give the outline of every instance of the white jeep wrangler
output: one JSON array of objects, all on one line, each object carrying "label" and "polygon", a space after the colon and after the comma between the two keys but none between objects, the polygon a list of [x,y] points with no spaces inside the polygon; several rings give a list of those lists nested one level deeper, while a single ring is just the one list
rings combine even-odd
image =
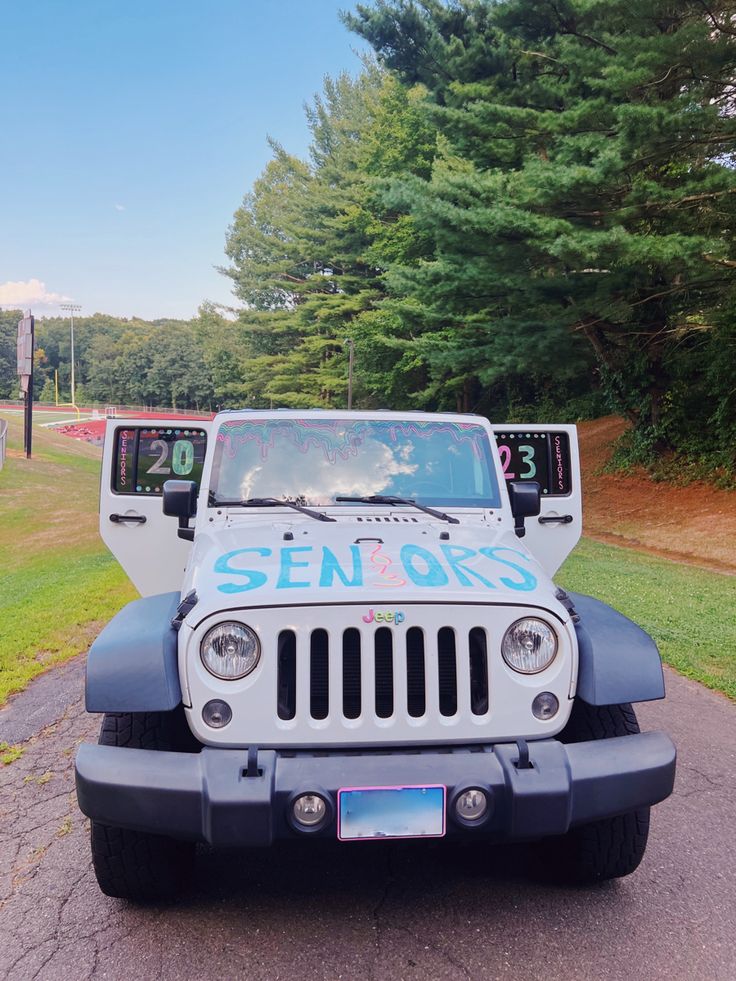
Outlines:
[{"label": "white jeep wrangler", "polygon": [[87,666],[86,709],[104,714],[99,745],[81,745],[75,765],[79,806],[92,821],[92,852],[98,883],[107,895],[143,900],[175,895],[187,882],[197,841],[217,846],[269,845],[276,839],[323,836],[346,842],[463,835],[481,848],[500,840],[538,840],[547,853],[545,867],[566,880],[593,881],[629,874],[645,852],[650,806],[671,794],[676,749],[663,732],[640,733],[630,703],[664,697],[661,663],[655,643],[636,625],[601,602],[556,588],[551,578],[578,540],[581,529],[581,493],[575,426],[497,426],[472,415],[288,410],[222,412],[209,424],[108,420],[103,460],[100,518],[101,535],[143,596],[116,615],[92,645]]}]

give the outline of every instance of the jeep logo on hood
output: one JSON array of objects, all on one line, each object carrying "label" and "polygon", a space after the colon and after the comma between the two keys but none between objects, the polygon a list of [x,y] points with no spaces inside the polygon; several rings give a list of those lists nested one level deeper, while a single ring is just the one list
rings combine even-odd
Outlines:
[{"label": "jeep logo on hood", "polygon": [[373,622],[380,623],[387,623],[400,624],[405,621],[405,613],[401,611],[376,611],[369,609],[368,613],[361,618],[367,625]]}]

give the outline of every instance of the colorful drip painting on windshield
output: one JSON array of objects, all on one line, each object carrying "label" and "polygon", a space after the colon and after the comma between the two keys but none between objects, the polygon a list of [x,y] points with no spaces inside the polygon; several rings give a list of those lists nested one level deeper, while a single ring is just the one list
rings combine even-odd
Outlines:
[{"label": "colorful drip painting on windshield", "polygon": [[239,445],[252,441],[258,446],[263,460],[267,460],[270,450],[275,448],[277,439],[285,439],[296,449],[305,454],[315,447],[322,450],[324,461],[330,464],[356,456],[366,437],[374,439],[384,434],[391,444],[399,444],[403,438],[434,439],[445,434],[456,443],[467,443],[475,455],[482,456],[480,442],[486,437],[482,427],[472,424],[425,422],[404,422],[363,420],[352,422],[344,420],[271,420],[263,422],[224,422],[217,435],[217,442],[225,443],[225,452],[230,456],[234,456]]},{"label": "colorful drip painting on windshield", "polygon": [[253,497],[269,497],[310,505],[331,505],[338,496],[388,495],[411,498],[427,505],[498,507],[500,502],[488,435],[483,425],[438,421],[314,419],[226,420],[217,433],[211,489],[218,499],[243,500]]}]

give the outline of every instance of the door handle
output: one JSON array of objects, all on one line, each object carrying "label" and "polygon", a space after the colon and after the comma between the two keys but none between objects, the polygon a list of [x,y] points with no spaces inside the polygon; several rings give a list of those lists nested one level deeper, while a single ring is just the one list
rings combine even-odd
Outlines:
[{"label": "door handle", "polygon": [[134,515],[111,513],[109,519],[112,523],[131,522],[141,524],[146,523],[147,518],[143,515]]},{"label": "door handle", "polygon": [[568,524],[573,522],[573,516],[569,514],[564,515],[554,516],[540,516],[538,520],[540,524],[548,524],[557,523]]}]

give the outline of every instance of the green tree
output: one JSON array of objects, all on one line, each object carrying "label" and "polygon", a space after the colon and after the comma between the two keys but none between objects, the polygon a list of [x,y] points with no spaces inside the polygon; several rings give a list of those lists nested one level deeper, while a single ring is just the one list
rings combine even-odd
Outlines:
[{"label": "green tree", "polygon": [[50,404],[55,404],[55,386],[53,378],[46,378],[40,391],[38,398],[41,403]]},{"label": "green tree", "polygon": [[213,406],[217,407],[238,406],[239,380],[239,367],[243,348],[242,329],[230,313],[206,301],[200,308],[192,326],[197,345],[200,350],[211,381]]},{"label": "green tree", "polygon": [[101,334],[94,337],[90,342],[87,360],[88,368],[84,374],[87,384],[87,389],[90,397],[93,401],[110,404],[124,401],[120,385],[121,381],[118,360],[120,349],[119,340],[108,334]]},{"label": "green tree", "polygon": [[[374,6],[360,5],[347,22],[373,44],[383,62],[409,85],[421,83],[429,90],[431,115],[442,136],[430,179],[399,180],[393,188],[394,199],[411,214],[418,229],[432,239],[432,255],[415,265],[393,265],[387,279],[406,322],[413,321],[438,397],[448,385],[503,384],[508,377],[547,378],[552,386],[573,384],[586,364],[585,340],[610,394],[653,448],[683,445],[684,386],[677,385],[681,354],[697,347],[706,333],[715,336],[734,291],[736,179],[733,154],[736,123],[733,89],[736,52],[732,7],[724,2],[706,6],[698,0],[657,0],[634,6],[624,0],[503,0],[460,0],[447,4],[434,0],[384,0]],[[706,400],[696,411],[701,429],[714,429],[713,402]]]},{"label": "green tree", "polygon": [[21,310],[0,310],[0,398],[16,398],[19,391],[19,380],[17,374],[17,325],[23,314]]},{"label": "green tree", "polygon": [[243,337],[242,395],[246,404],[318,406],[345,405],[347,382],[345,340],[349,335],[356,343],[360,371],[356,382],[356,404],[380,400],[405,373],[400,324],[387,311],[378,316],[375,309],[385,294],[384,267],[399,255],[408,260],[415,242],[410,218],[382,204],[387,177],[410,166],[418,173],[428,173],[435,133],[426,124],[414,125],[420,114],[416,101],[393,79],[369,66],[356,81],[344,76],[325,82],[324,91],[306,111],[312,135],[309,161],[300,161],[274,143],[274,157],[236,215],[227,240],[236,295],[246,304],[239,318]]}]

